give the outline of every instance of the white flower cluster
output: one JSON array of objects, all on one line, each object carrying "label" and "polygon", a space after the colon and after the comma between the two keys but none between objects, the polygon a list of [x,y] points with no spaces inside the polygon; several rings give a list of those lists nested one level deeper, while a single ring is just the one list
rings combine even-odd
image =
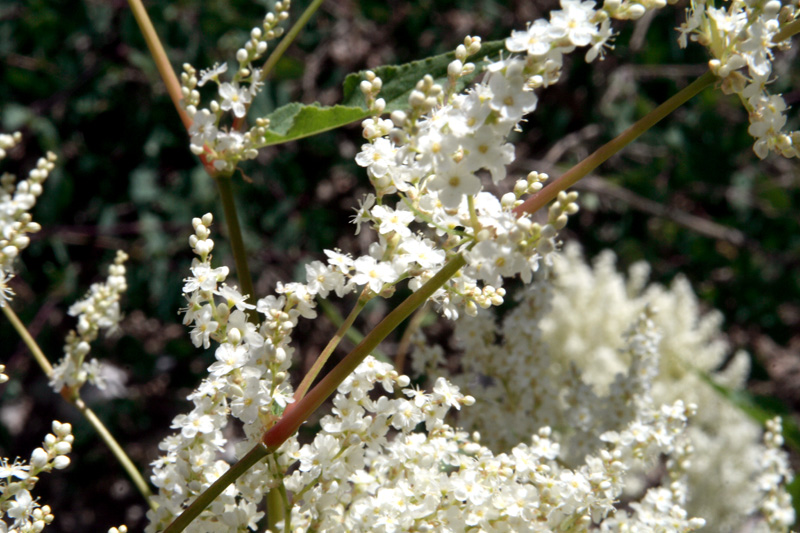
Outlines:
[{"label": "white flower cluster", "polygon": [[[481,175],[488,174],[495,186],[507,177],[506,166],[514,160],[514,147],[505,140],[529,112],[534,110],[538,99],[532,89],[549,86],[559,80],[564,55],[582,46],[591,46],[585,57],[589,62],[601,55],[612,37],[610,18],[638,18],[650,9],[663,7],[667,2],[607,2],[598,11],[592,1],[561,0],[562,9],[552,12],[549,20],[538,20],[523,31],[515,31],[506,41],[507,50],[526,56],[510,55],[489,64],[485,80],[461,94],[454,94],[456,80],[474,71],[475,65],[466,61],[480,51],[480,39],[468,36],[455,52],[456,59],[449,64],[447,88],[436,84],[431,76],[423,77],[409,96],[410,112],[394,111],[390,120],[379,118],[383,100],[375,99],[382,83],[370,72],[360,87],[375,108],[375,116],[363,122],[363,134],[367,141],[355,161],[366,169],[377,193],[365,198],[354,220],[359,225],[370,221],[381,239],[369,255],[384,263],[382,282],[409,277],[415,290],[443,265],[448,256],[437,249],[463,253],[469,265],[433,296],[448,317],[457,318],[460,308],[474,316],[478,308],[503,303],[502,278],[518,276],[528,283],[539,264],[555,247],[555,234],[577,210],[577,193],[562,193],[551,207],[544,226],[513,210],[521,204],[520,196],[538,191],[548,176],[536,173],[516,182],[512,191],[498,197],[484,189]],[[422,251],[424,261],[417,261],[414,256]],[[387,195],[398,196],[391,204]]]},{"label": "white flower cluster", "polygon": [[[449,408],[473,405],[475,400],[441,377],[429,394],[414,388],[402,389],[406,398],[375,397],[373,389],[379,382],[388,394],[408,383],[408,377],[398,375],[392,367],[368,357],[339,389],[332,414],[321,419],[321,430],[312,442],[299,448],[295,445],[281,459],[286,467],[299,460],[299,467],[285,483],[291,495],[291,516],[283,525],[283,530],[342,532],[463,531],[551,532],[556,531],[585,531],[592,524],[601,524],[604,531],[691,531],[704,525],[701,519],[690,519],[682,508],[684,490],[678,460],[668,464],[669,471],[676,474],[669,489],[649,489],[631,515],[614,509],[631,466],[663,454],[682,454],[685,424],[692,410],[679,402],[658,410],[642,410],[630,424],[602,436],[602,442],[573,469],[563,465],[559,444],[552,439],[550,428],[541,428],[506,453],[495,453],[473,437],[442,422]],[[424,422],[424,430],[414,429]]]},{"label": "white flower cluster", "polygon": [[[627,279],[615,271],[613,253],[605,253],[596,260],[593,268],[585,264],[577,246],[567,246],[564,253],[555,255],[551,272],[535,282],[522,302],[505,317],[501,329],[486,319],[460,320],[456,325],[456,335],[465,352],[456,360],[445,360],[442,348],[419,342],[413,361],[415,371],[430,376],[444,375],[479,400],[474,407],[459,414],[459,425],[482,432],[484,444],[498,451],[508,450],[536,428],[545,425],[553,427],[563,448],[560,457],[569,465],[578,464],[597,444],[597,436],[634,419],[646,404],[672,404],[679,399],[699,406],[686,431],[692,449],[690,468],[682,467],[686,479],[684,508],[690,515],[705,518],[715,531],[734,531],[765,505],[767,489],[758,489],[762,479],[777,496],[769,495],[774,509],[793,515],[782,484],[790,477],[772,458],[783,456],[775,445],[771,451],[760,444],[760,427],[704,380],[704,374],[721,386],[742,389],[749,370],[747,354],[738,353],[721,372],[717,369],[730,357],[719,330],[720,316],[717,312],[701,316],[697,300],[686,280],[678,278],[669,290],[655,285],[646,288],[648,270],[646,264],[634,264]],[[641,470],[640,477],[629,480],[628,493],[641,493],[649,471]],[[767,484],[764,476],[772,471],[779,472]],[[461,367],[450,376],[444,368],[456,368]]]},{"label": "white flower cluster", "polygon": [[[248,321],[247,313],[254,308],[236,288],[224,284],[228,274],[227,267],[212,268],[211,263],[214,244],[209,229],[213,221],[211,213],[192,221],[196,233],[190,237],[190,244],[198,257],[192,263],[192,276],[186,279],[183,290],[188,302],[183,323],[192,326],[191,338],[196,346],[210,347],[212,339],[219,344],[215,351],[216,360],[209,368],[209,376],[189,397],[195,407],[188,414],[176,416],[172,426],[178,432],[162,441],[160,448],[166,454],[154,463],[152,481],[159,490],[156,500],[159,509],[148,512],[150,532],[161,531],[198,495],[229,468],[229,462],[219,458],[229,443],[223,432],[231,415],[242,423],[247,437],[235,446],[234,457],[242,457],[273,423],[292,399],[293,390],[287,381],[287,373],[292,361],[291,333],[301,315],[308,315],[313,308],[313,296],[302,290],[302,284],[288,284],[280,287],[278,297],[271,296],[258,301],[255,309],[265,317],[258,325]],[[263,514],[257,508],[270,488],[274,487],[283,474],[262,463],[253,468],[217,499],[187,530],[198,532],[224,532],[254,529]],[[227,459],[233,459],[228,449]]]},{"label": "white flower cluster", "polygon": [[[219,172],[232,172],[239,160],[256,158],[257,151],[254,147],[256,139],[264,136],[269,120],[259,119],[249,131],[242,133],[231,127],[220,124],[227,112],[231,112],[236,120],[244,118],[250,104],[263,85],[262,70],[252,65],[263,58],[268,48],[268,42],[281,36],[284,30],[277,25],[288,18],[290,0],[283,0],[275,3],[274,10],[266,15],[261,26],[250,30],[250,40],[235,54],[239,66],[231,82],[220,82],[219,77],[227,71],[227,62],[201,72],[199,81],[195,68],[188,64],[184,64],[181,79],[184,106],[193,123],[189,130],[192,152],[205,158]],[[217,84],[219,100],[212,100],[208,108],[198,108],[201,96],[196,87],[201,87],[210,81]]]},{"label": "white flower cluster", "polygon": [[49,472],[55,469],[64,469],[71,463],[67,456],[72,450],[73,437],[70,424],[53,421],[52,426],[53,433],[46,435],[42,447],[36,448],[27,463],[16,460],[12,462],[5,458],[0,458],[0,531],[11,533],[39,533],[55,519],[49,506],[43,505],[32,497],[31,493],[42,472]]},{"label": "white flower cluster", "polygon": [[780,30],[797,18],[800,13],[796,3],[782,3],[778,0],[735,0],[723,6],[717,7],[705,0],[693,0],[691,8],[687,9],[687,19],[681,26],[680,44],[685,47],[688,39],[699,42],[708,49],[713,58],[709,63],[711,71],[722,79],[722,89],[728,94],[737,93],[749,114],[750,125],[748,132],[755,138],[754,151],[759,158],[764,158],[773,150],[785,157],[798,157],[800,153],[800,131],[785,131],[787,106],[781,95],[769,94],[766,86],[774,81],[772,65],[774,49],[787,49],[791,44],[790,38],[777,43],[773,40]]},{"label": "white flower cluster", "polygon": [[[30,213],[42,191],[42,185],[54,168],[55,154],[49,152],[46,157],[38,160],[35,168],[30,171],[27,179],[16,182],[16,176],[5,172],[0,179],[0,307],[13,296],[13,291],[7,286],[13,274],[13,262],[20,252],[28,246],[30,240],[27,234],[36,232],[41,229],[40,225],[32,220]],[[21,134],[16,132],[12,134],[0,134],[0,161],[6,157],[7,151],[21,141]]]},{"label": "white flower cluster", "polygon": [[62,393],[62,389],[66,387],[76,392],[88,381],[102,389],[106,386],[101,374],[101,364],[95,359],[85,360],[91,349],[91,343],[96,340],[100,332],[113,333],[117,328],[121,319],[119,300],[127,288],[124,263],[129,256],[121,250],[116,255],[114,263],[109,266],[109,275],[105,282],[92,284],[85,298],[73,304],[68,311],[70,315],[78,318],[77,328],[69,332],[65,340],[64,355],[58,364],[54,366],[50,381],[51,387],[58,393]]}]

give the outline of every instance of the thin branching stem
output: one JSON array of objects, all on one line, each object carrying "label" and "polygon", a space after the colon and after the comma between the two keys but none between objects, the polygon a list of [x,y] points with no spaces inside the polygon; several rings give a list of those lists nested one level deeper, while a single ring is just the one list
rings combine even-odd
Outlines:
[{"label": "thin branching stem", "polygon": [[558,193],[567,189],[572,186],[626,146],[690,99],[715,82],[717,78],[709,71],[700,77],[628,128],[621,134],[598,149],[586,158],[518,206],[514,210],[519,216],[523,213],[534,213],[548,204],[557,197]]},{"label": "thin branching stem", "polygon": [[[131,479],[137,489],[152,508],[155,504],[152,499],[153,494],[144,478],[128,455],[103,423],[81,398],[78,390],[71,390],[61,396],[74,405],[94,428]],[[26,346],[30,351],[37,363],[48,378],[52,377],[53,367],[35,340],[30,334],[28,330],[13,310],[10,305],[6,304],[1,308]]]},{"label": "thin branching stem", "polygon": [[165,529],[163,533],[179,533],[189,526],[194,519],[228,486],[244,474],[254,465],[268,455],[269,451],[265,445],[259,443],[237,462],[192,502],[190,506],[183,512]]},{"label": "thin branching stem", "polygon": [[279,60],[295,39],[299,33],[318,9],[324,0],[314,0],[306,9],[269,56],[261,71],[260,80],[263,82],[274,68]]},{"label": "thin branching stem", "polygon": [[297,388],[294,395],[294,400],[298,401],[303,398],[312,384],[335,349],[344,337],[366,304],[371,299],[366,289],[358,299],[356,304],[318,357]]},{"label": "thin branching stem", "polygon": [[[216,176],[215,178],[223,207],[230,244],[236,266],[238,280],[241,285],[241,293],[246,295],[249,303],[255,304],[255,291],[251,275],[248,267],[246,250],[244,244],[233,192],[232,176]],[[254,310],[250,311],[251,319],[254,315]]]},{"label": "thin branching stem", "polygon": [[129,5],[155,63],[161,77],[164,82],[175,107],[187,131],[193,122],[181,105],[181,101],[183,97],[180,83],[167,56],[163,46],[143,5],[141,0],[128,0]]}]

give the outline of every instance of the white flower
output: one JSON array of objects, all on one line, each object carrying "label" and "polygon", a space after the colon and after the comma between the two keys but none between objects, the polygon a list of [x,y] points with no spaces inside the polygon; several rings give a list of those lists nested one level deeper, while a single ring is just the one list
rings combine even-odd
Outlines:
[{"label": "white flower", "polygon": [[504,71],[492,73],[488,83],[493,95],[489,105],[500,114],[501,118],[506,119],[515,124],[526,114],[534,111],[538,99],[533,91],[524,91],[526,80],[522,72],[525,63],[517,58],[496,64],[497,67],[504,66]]},{"label": "white flower", "polygon": [[246,105],[251,103],[252,95],[248,89],[240,87],[238,84],[228,82],[220,84],[218,91],[221,98],[220,108],[226,111],[232,110],[234,114],[237,118],[243,118],[246,113]]},{"label": "white flower", "polygon": [[584,46],[590,43],[593,35],[596,31],[596,25],[590,21],[595,12],[594,7],[594,2],[577,0],[561,0],[561,5],[563,9],[551,12],[550,27],[550,35],[556,39],[567,38],[574,46]]},{"label": "white flower", "polygon": [[213,144],[219,134],[217,126],[217,117],[206,109],[202,109],[194,114],[192,126],[189,129],[189,134],[191,137],[191,144],[194,149],[202,151],[205,143]]},{"label": "white flower", "polygon": [[342,272],[332,269],[320,261],[314,261],[305,266],[306,272],[306,279],[309,292],[313,294],[318,294],[325,299],[331,290],[335,291],[341,298],[345,283],[345,278]]},{"label": "white flower", "polygon": [[411,234],[411,230],[407,226],[414,221],[414,214],[406,210],[394,210],[389,207],[382,205],[372,207],[371,214],[378,222],[378,232],[381,234],[388,234],[394,231],[402,237],[407,237]]},{"label": "white flower", "polygon": [[360,166],[368,168],[370,173],[375,177],[383,177],[388,173],[394,157],[396,150],[392,144],[388,139],[382,137],[371,143],[362,145],[362,150],[356,156],[355,160]]},{"label": "white flower", "polygon": [[205,306],[195,317],[194,327],[190,335],[193,343],[196,347],[202,346],[206,349],[210,347],[210,335],[216,332],[219,326],[218,322],[214,320],[210,306]]},{"label": "white flower", "polygon": [[479,178],[475,174],[471,172],[466,164],[459,164],[449,159],[437,165],[436,175],[428,182],[428,186],[431,190],[439,192],[439,199],[444,206],[452,209],[457,208],[466,195],[472,196],[477,194],[481,189],[481,183]]},{"label": "white flower", "polygon": [[246,364],[248,357],[247,349],[241,345],[235,346],[228,343],[224,343],[217,348],[215,355],[218,361],[214,363],[207,369],[212,376],[222,376],[242,367]]},{"label": "white flower", "polygon": [[3,307],[7,302],[11,300],[15,293],[8,284],[13,277],[13,275],[6,272],[0,269],[0,307]]},{"label": "white flower", "polygon": [[388,263],[380,262],[369,256],[362,256],[355,260],[354,266],[355,272],[352,279],[355,284],[360,286],[365,285],[375,293],[379,293],[384,284],[394,282],[396,278],[395,270]]},{"label": "white flower", "polygon": [[356,214],[352,218],[352,223],[356,224],[356,229],[355,233],[357,236],[360,232],[362,223],[371,221],[370,210],[375,203],[376,198],[374,194],[370,193],[363,198],[359,200],[359,206],[356,210]]},{"label": "white flower", "polygon": [[509,51],[516,52],[526,52],[531,55],[538,56],[543,56],[551,50],[552,40],[550,25],[545,19],[538,19],[524,31],[513,31],[510,36],[505,41],[506,47]]},{"label": "white flower", "polygon": [[248,295],[242,295],[237,288],[231,287],[224,283],[218,291],[215,293],[224,299],[229,308],[235,308],[241,311],[244,311],[248,309],[255,309],[254,305],[247,303],[246,299]]},{"label": "white flower", "polygon": [[202,70],[200,73],[200,78],[197,85],[201,87],[205,85],[209,80],[218,81],[218,76],[226,72],[228,67],[227,63],[222,64],[216,64],[212,67],[208,69]]}]

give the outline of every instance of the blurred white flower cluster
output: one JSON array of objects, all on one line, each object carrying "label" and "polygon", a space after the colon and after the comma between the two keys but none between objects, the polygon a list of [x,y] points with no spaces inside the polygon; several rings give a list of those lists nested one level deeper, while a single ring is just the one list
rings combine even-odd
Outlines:
[{"label": "blurred white flower cluster", "polygon": [[735,0],[718,7],[705,0],[693,0],[687,11],[687,18],[680,28],[680,45],[686,47],[688,38],[699,43],[708,49],[713,58],[709,63],[710,70],[722,80],[722,89],[727,93],[738,94],[749,115],[750,125],[748,132],[755,138],[754,151],[759,158],[764,158],[773,150],[785,157],[798,157],[800,153],[800,131],[785,131],[787,106],[782,96],[768,93],[767,85],[776,81],[772,63],[775,49],[788,49],[791,45],[791,39],[775,41],[781,30],[794,21],[800,12],[795,1],[782,3],[778,0]]},{"label": "blurred white flower cluster", "polygon": [[[37,162],[36,167],[29,172],[27,179],[16,182],[17,177],[10,173],[3,173],[0,179],[0,308],[14,295],[7,283],[14,276],[13,262],[22,250],[28,246],[30,240],[27,234],[38,232],[42,227],[33,221],[30,212],[43,190],[42,185],[54,168],[55,154],[49,152],[46,157],[40,158]],[[7,152],[20,142],[23,136],[18,132],[11,134],[0,134],[0,162],[7,156]]]},{"label": "blurred white flower cluster", "polygon": [[[684,507],[690,516],[702,517],[714,531],[734,531],[761,509],[773,508],[769,531],[786,531],[795,517],[784,486],[791,478],[784,453],[772,443],[768,448],[760,443],[761,427],[706,382],[741,390],[750,369],[747,354],[739,352],[731,360],[719,329],[719,313],[700,314],[698,301],[685,279],[678,278],[669,289],[656,285],[646,286],[648,267],[642,263],[633,266],[627,278],[616,271],[612,252],[599,256],[592,266],[587,265],[574,244],[554,258],[552,269],[534,283],[518,306],[508,313],[499,327],[485,317],[457,321],[455,334],[464,353],[446,359],[443,348],[419,338],[413,361],[415,372],[430,376],[444,376],[478,400],[474,406],[459,413],[458,422],[467,430],[480,431],[482,443],[495,451],[507,451],[542,426],[550,426],[562,448],[559,458],[569,466],[578,465],[602,443],[601,435],[634,422],[642,410],[683,401],[698,406],[685,431],[688,447],[683,453]],[[628,480],[623,500],[637,500],[659,477],[667,488],[673,480],[664,473],[655,475],[652,464]]]}]

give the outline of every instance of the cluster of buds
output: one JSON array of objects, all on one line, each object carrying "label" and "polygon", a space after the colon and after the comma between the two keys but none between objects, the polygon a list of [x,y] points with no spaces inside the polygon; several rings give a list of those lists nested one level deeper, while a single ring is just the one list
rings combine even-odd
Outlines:
[{"label": "cluster of buds", "polygon": [[[27,464],[16,459],[12,464],[5,458],[0,459],[0,530],[5,531],[16,531],[22,533],[38,533],[53,521],[54,517],[49,506],[41,504],[32,498],[31,493],[39,479],[39,473],[65,469],[70,463],[68,455],[72,450],[73,437],[70,424],[53,421],[52,426],[53,433],[46,435],[42,445],[33,451]],[[3,520],[7,517],[12,519],[10,526]]]},{"label": "cluster of buds", "polygon": [[[49,151],[47,156],[39,159],[35,168],[30,171],[27,178],[18,182],[16,176],[10,173],[4,173],[0,179],[0,307],[14,294],[7,284],[13,273],[13,263],[19,253],[29,245],[30,241],[28,234],[38,232],[41,228],[39,224],[33,221],[30,212],[43,190],[42,184],[55,167],[56,155]],[[21,134],[17,131],[13,134],[0,134],[0,160],[4,159],[8,151],[21,141]]]}]

